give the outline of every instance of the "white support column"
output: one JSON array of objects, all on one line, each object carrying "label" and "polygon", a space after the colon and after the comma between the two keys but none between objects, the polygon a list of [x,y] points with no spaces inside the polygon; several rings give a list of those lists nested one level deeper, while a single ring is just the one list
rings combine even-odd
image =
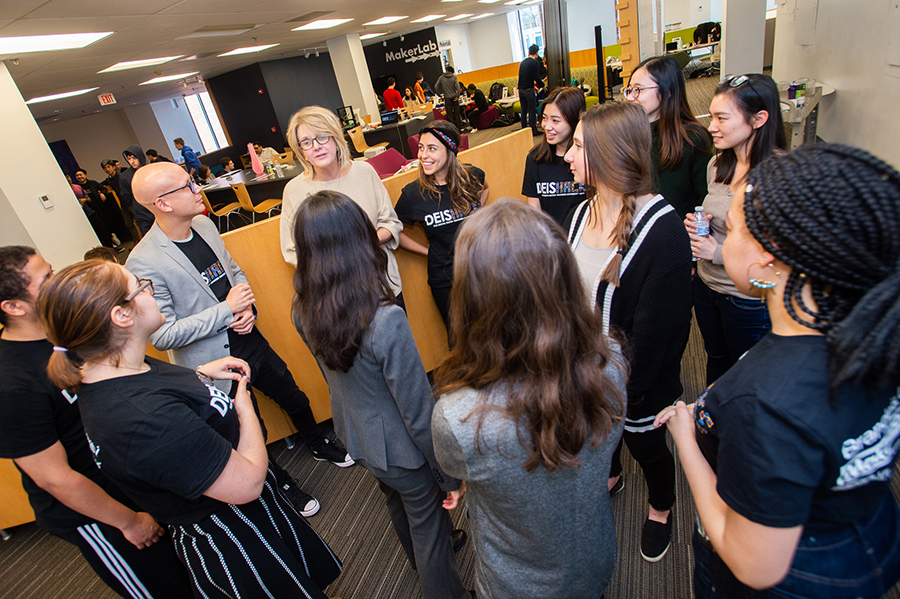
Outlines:
[{"label": "white support column", "polygon": [[[44,258],[58,269],[81,260],[85,252],[99,243],[71,188],[61,171],[48,145],[8,71],[5,64],[0,63],[0,103],[4,116],[0,121],[0,161],[0,230],[0,245],[27,244],[36,248]],[[46,209],[40,200],[41,196],[47,196],[54,205]]]},{"label": "white support column", "polygon": [[766,10],[766,0],[722,0],[722,30],[721,71],[722,76],[729,74],[761,73],[763,68]]},{"label": "white support column", "polygon": [[379,112],[374,89],[372,85],[363,49],[358,34],[349,34],[326,41],[339,88],[345,104],[359,110],[362,115],[369,115],[375,117]]}]

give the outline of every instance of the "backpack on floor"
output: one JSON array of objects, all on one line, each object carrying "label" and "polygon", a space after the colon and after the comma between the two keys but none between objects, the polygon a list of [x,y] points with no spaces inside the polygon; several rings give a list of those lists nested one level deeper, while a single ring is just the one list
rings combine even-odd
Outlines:
[{"label": "backpack on floor", "polygon": [[500,82],[496,82],[491,85],[488,98],[490,102],[494,102],[501,99],[503,94],[503,86]]}]

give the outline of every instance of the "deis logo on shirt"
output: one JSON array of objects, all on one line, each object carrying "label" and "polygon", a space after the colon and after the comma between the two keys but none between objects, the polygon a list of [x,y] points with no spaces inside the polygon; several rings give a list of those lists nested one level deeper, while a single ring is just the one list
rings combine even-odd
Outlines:
[{"label": "deis logo on shirt", "polygon": [[202,271],[200,274],[206,284],[210,286],[221,278],[225,276],[225,271],[220,261],[218,260]]},{"label": "deis logo on shirt", "polygon": [[537,182],[536,189],[539,196],[546,197],[563,196],[580,195],[586,193],[582,184],[572,181],[559,181],[557,182]]},{"label": "deis logo on shirt", "polygon": [[841,450],[842,456],[847,462],[840,467],[840,474],[832,490],[839,491],[854,489],[875,481],[885,481],[890,480],[894,462],[900,449],[900,387],[898,393],[892,398],[879,421],[871,428],[858,437],[844,440]]}]

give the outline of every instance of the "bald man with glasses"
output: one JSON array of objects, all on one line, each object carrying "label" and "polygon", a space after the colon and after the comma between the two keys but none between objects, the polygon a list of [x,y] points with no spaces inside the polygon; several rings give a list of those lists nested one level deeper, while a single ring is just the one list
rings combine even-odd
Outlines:
[{"label": "bald man with glasses", "polygon": [[[244,273],[228,252],[215,225],[202,213],[204,209],[200,188],[181,167],[170,163],[154,163],[141,168],[135,175],[133,186],[136,200],[156,216],[154,225],[130,254],[126,266],[135,276],[152,280],[158,307],[167,320],[149,339],[161,351],[169,351],[175,363],[192,368],[222,357],[233,356],[245,360],[251,367],[251,384],[271,398],[285,410],[316,459],[330,461],[341,468],[354,463],[339,442],[327,440],[317,425],[306,396],[297,386],[284,361],[278,356],[255,326],[254,296]],[[304,516],[311,516],[319,510],[319,502],[302,491],[286,472],[270,459],[276,478],[286,495]],[[222,391],[233,394],[230,381],[215,381]]]}]

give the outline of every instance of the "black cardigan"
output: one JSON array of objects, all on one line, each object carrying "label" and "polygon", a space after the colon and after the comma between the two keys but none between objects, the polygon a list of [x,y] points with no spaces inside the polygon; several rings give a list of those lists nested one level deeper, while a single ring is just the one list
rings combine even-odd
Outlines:
[{"label": "black cardigan", "polygon": [[[624,342],[631,369],[627,386],[628,408],[626,430],[637,433],[651,429],[653,418],[662,408],[675,402],[683,392],[680,377],[681,359],[690,334],[692,298],[690,241],[683,222],[662,196],[657,195],[637,214],[632,228],[631,245],[622,262],[619,287],[612,286],[598,277],[592,291],[603,314],[604,331]],[[567,222],[568,238],[573,250],[580,241],[592,200],[586,200],[573,211]]]}]

